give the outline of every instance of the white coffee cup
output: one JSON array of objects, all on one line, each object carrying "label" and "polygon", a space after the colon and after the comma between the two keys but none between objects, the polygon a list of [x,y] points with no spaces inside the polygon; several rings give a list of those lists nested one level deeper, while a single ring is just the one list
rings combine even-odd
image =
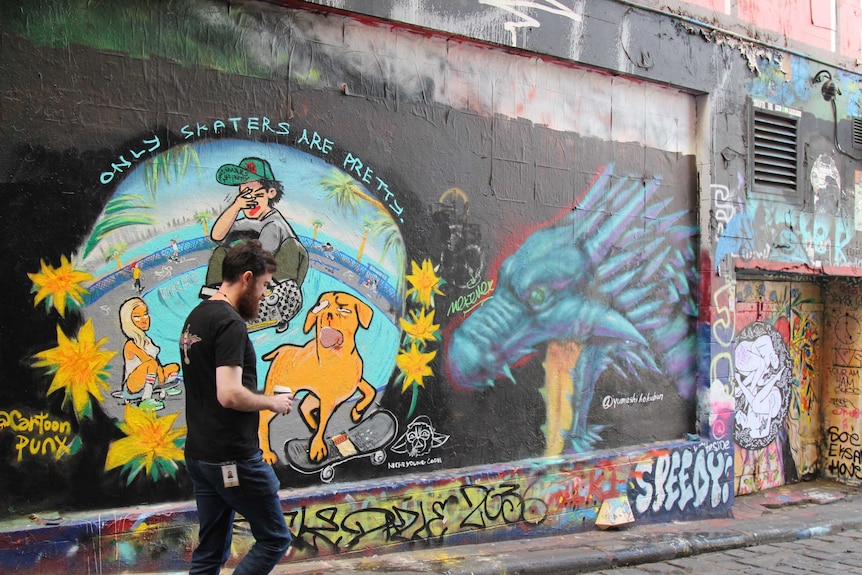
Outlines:
[{"label": "white coffee cup", "polygon": [[290,387],[277,385],[279,386],[273,386],[273,393],[275,394],[279,394],[292,393],[292,389]]}]

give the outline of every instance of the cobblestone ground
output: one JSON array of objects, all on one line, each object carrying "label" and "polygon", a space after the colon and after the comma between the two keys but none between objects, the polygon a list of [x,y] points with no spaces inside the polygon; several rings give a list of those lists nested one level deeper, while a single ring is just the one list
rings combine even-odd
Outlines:
[{"label": "cobblestone ground", "polygon": [[679,575],[692,573],[699,575],[799,575],[805,574],[824,575],[862,575],[862,531],[853,530],[789,542],[762,545],[704,554],[661,562],[594,572],[601,575]]}]

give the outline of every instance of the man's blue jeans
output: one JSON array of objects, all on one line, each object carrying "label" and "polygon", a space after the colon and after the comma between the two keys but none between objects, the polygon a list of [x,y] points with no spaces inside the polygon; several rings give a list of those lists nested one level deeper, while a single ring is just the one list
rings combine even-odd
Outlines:
[{"label": "man's blue jeans", "polygon": [[235,513],[241,514],[249,524],[256,543],[232,573],[236,575],[263,575],[269,573],[285,554],[291,543],[291,536],[286,524],[278,495],[279,482],[271,466],[264,462],[260,453],[253,458],[235,461],[240,485],[233,487],[225,487],[221,463],[213,463],[186,458],[186,466],[193,482],[200,524],[199,543],[192,556],[191,575],[218,575],[222,566],[230,556],[233,522]]}]

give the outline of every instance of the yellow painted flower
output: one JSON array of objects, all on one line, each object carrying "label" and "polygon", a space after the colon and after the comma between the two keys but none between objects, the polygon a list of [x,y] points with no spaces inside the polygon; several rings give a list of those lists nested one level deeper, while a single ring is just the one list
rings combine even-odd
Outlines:
[{"label": "yellow painted flower", "polygon": [[71,308],[83,305],[83,295],[89,291],[80,284],[84,282],[91,281],[94,277],[87,272],[75,270],[64,254],[61,258],[60,268],[54,268],[41,261],[41,272],[27,274],[33,284],[31,291],[36,293],[34,307],[44,300],[47,308],[54,307],[63,318],[67,305]]},{"label": "yellow painted flower", "polygon": [[412,270],[412,274],[408,274],[406,278],[412,286],[405,295],[413,297],[414,301],[418,299],[419,303],[425,307],[434,307],[434,294],[444,295],[439,288],[443,280],[436,275],[436,269],[432,264],[430,260],[426,258],[422,263],[421,267],[417,265],[415,261],[411,261]]},{"label": "yellow painted flower", "polygon": [[401,370],[404,377],[402,384],[402,393],[406,391],[414,381],[417,385],[424,387],[423,377],[433,375],[433,372],[428,364],[435,358],[437,352],[433,351],[428,353],[423,353],[418,350],[415,342],[413,342],[409,351],[400,353],[396,358],[397,364]]},{"label": "yellow painted flower", "polygon": [[184,459],[182,447],[187,430],[186,425],[172,430],[180,412],[158,418],[156,411],[127,405],[125,411],[125,421],[117,424],[127,437],[112,442],[109,448],[105,465],[106,471],[124,465],[129,473],[128,483],[143,469],[147,474],[157,479],[161,470],[172,476],[178,467],[176,462]]},{"label": "yellow painted flower", "polygon": [[39,352],[34,357],[38,360],[33,363],[33,367],[43,367],[55,375],[47,392],[48,395],[62,389],[65,394],[64,401],[71,399],[75,412],[78,417],[91,415],[90,395],[101,402],[103,398],[102,390],[108,391],[109,387],[106,381],[108,374],[105,369],[109,362],[117,353],[100,349],[107,341],[107,337],[96,341],[92,320],[87,320],[78,333],[76,338],[68,338],[57,325],[57,347]]},{"label": "yellow painted flower", "polygon": [[436,340],[440,326],[439,324],[434,324],[435,311],[431,311],[430,314],[426,314],[424,308],[418,312],[412,310],[410,314],[413,321],[409,322],[402,318],[399,320],[403,329],[411,340],[423,343]]}]

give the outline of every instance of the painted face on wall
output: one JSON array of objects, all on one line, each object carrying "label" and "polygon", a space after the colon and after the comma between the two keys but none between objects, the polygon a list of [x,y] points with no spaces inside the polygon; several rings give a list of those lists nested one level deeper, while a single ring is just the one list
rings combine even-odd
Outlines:
[{"label": "painted face on wall", "polygon": [[131,318],[134,325],[144,331],[148,331],[150,327],[151,321],[147,305],[136,305],[132,311]]},{"label": "painted face on wall", "polygon": [[263,187],[257,182],[253,181],[240,186],[241,196],[247,200],[251,200],[248,206],[241,211],[247,218],[256,219],[261,219],[269,213],[272,209],[270,203],[272,199],[276,194],[276,190],[271,188],[267,189]]}]

